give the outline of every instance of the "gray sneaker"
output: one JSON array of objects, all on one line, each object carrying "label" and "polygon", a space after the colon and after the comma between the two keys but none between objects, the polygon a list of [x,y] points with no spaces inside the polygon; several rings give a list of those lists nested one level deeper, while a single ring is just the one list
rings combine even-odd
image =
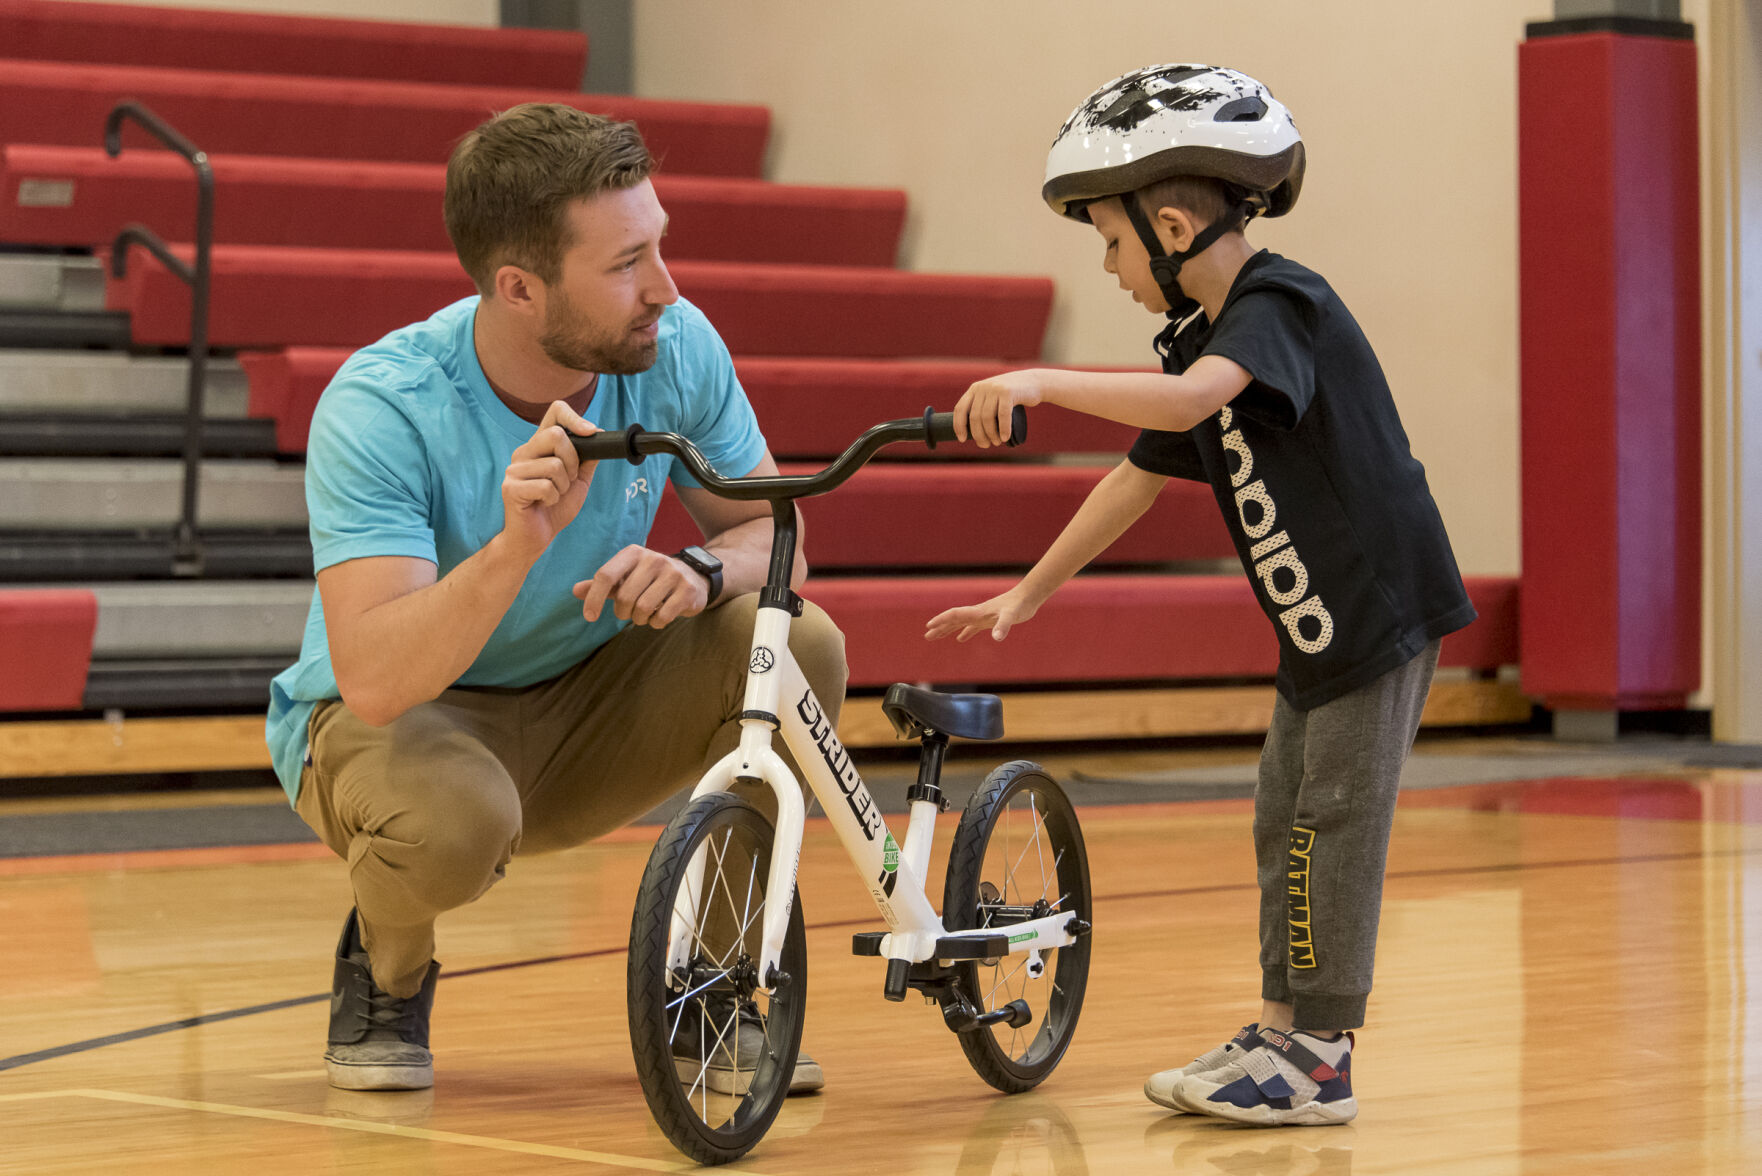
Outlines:
[{"label": "gray sneaker", "polygon": [[1162,1071],[1152,1075],[1144,1084],[1144,1093],[1149,1100],[1177,1113],[1189,1113],[1189,1109],[1178,1101],[1178,1089],[1184,1078],[1203,1073],[1208,1073],[1237,1060],[1263,1043],[1258,1023],[1251,1023],[1243,1028],[1230,1040],[1204,1053],[1183,1067]]},{"label": "gray sneaker", "polygon": [[343,1090],[423,1090],[433,1086],[433,1058],[428,1048],[429,1022],[440,965],[431,962],[417,994],[400,999],[375,986],[358,933],[358,913],[351,909],[335,955],[327,1051],[324,1056],[330,1084]]},{"label": "gray sneaker", "polygon": [[[735,1008],[732,998],[714,995],[688,1006],[674,1039],[674,1062],[678,1078],[689,1085],[701,1081],[713,1093],[743,1095],[748,1091],[766,1047],[764,1024],[753,1001],[744,1001]],[[787,1093],[792,1095],[817,1091],[825,1085],[821,1065],[799,1050]]]}]

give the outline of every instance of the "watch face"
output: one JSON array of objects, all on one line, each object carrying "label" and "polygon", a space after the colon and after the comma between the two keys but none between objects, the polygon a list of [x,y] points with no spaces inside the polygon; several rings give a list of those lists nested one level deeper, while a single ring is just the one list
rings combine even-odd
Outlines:
[{"label": "watch face", "polygon": [[684,549],[679,553],[679,557],[697,570],[707,575],[722,570],[723,565],[721,561],[701,547],[692,546]]}]

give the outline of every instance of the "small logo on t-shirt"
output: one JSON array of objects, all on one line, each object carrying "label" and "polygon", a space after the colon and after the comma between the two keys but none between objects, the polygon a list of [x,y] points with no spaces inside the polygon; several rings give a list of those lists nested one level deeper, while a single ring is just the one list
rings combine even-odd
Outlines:
[{"label": "small logo on t-shirt", "polygon": [[638,493],[646,495],[650,493],[646,477],[640,477],[633,479],[626,487],[626,502],[632,501]]}]

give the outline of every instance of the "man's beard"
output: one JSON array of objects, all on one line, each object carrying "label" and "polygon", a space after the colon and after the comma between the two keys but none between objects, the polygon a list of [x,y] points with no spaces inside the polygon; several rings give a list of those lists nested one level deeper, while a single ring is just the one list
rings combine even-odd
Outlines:
[{"label": "man's beard", "polygon": [[658,340],[650,338],[632,338],[629,326],[612,332],[596,333],[576,314],[573,304],[557,291],[548,307],[545,331],[539,341],[547,357],[560,366],[576,371],[620,375],[639,374],[653,366],[658,356]]}]

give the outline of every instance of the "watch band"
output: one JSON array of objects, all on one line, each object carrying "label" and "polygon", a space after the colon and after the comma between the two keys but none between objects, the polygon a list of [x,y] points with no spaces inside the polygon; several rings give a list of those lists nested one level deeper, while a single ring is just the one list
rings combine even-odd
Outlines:
[{"label": "watch band", "polygon": [[723,564],[719,559],[700,546],[693,545],[685,547],[673,556],[708,579],[709,589],[706,605],[714,604],[721,594],[723,583]]}]

